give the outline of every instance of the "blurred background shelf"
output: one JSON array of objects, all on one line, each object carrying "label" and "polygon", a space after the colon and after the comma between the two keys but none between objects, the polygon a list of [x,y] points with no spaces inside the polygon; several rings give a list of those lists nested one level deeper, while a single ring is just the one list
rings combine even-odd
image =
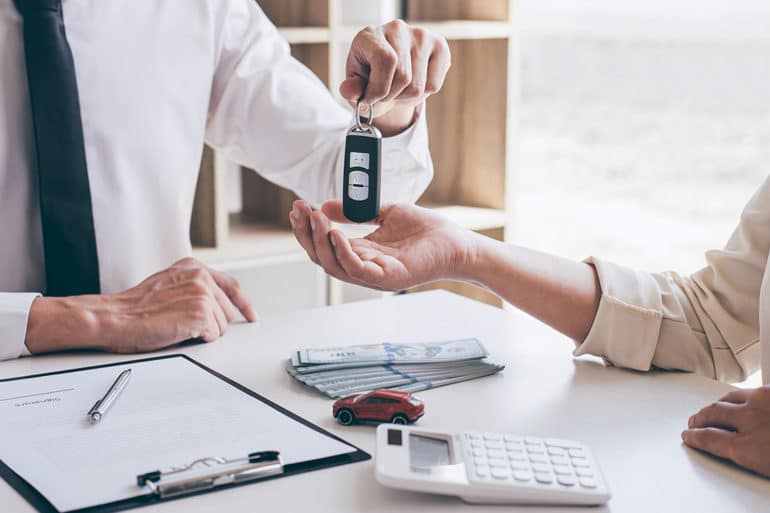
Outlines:
[{"label": "blurred background shelf", "polygon": [[328,27],[281,27],[279,30],[283,37],[291,44],[322,43],[328,43],[330,36],[330,32]]},{"label": "blurred background shelf", "polygon": [[[500,240],[510,237],[512,220],[516,99],[518,92],[518,43],[513,0],[258,0],[259,4],[290,45],[293,56],[309,67],[341,102],[336,88],[343,79],[346,54],[354,35],[366,25],[379,25],[397,17],[445,36],[450,44],[453,65],[442,91],[428,100],[426,111],[436,177],[418,203],[440,212],[462,226]],[[309,261],[289,230],[288,212],[297,195],[263,179],[256,173],[228,162],[213,151],[205,149],[190,229],[195,257],[234,274],[253,301],[269,312],[375,297],[381,294],[326,278],[322,271]],[[498,304],[472,286],[444,283],[435,285]],[[352,227],[344,230],[355,236],[364,234],[372,228]],[[280,287],[281,300],[265,301],[263,297],[274,293]]]}]

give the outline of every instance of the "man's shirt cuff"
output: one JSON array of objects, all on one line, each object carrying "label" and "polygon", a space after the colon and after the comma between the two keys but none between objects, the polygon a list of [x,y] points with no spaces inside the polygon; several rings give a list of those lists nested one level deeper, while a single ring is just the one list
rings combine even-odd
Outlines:
[{"label": "man's shirt cuff", "polygon": [[41,295],[37,293],[0,293],[0,333],[3,337],[0,341],[0,360],[13,359],[31,354],[25,344],[29,313],[32,302]]}]

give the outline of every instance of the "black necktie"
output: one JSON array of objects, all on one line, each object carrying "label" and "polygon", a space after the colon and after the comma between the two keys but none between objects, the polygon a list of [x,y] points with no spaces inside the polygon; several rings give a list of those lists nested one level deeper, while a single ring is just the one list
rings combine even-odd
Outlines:
[{"label": "black necktie", "polygon": [[96,293],[100,291],[98,264],[91,201],[77,86],[71,51],[65,33],[60,0],[14,0],[24,20],[24,45],[38,169],[39,193],[46,273],[46,295],[63,296]]}]

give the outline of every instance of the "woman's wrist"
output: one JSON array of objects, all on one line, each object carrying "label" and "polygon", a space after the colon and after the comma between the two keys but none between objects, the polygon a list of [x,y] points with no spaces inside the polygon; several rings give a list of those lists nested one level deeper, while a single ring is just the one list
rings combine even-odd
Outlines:
[{"label": "woman's wrist", "polygon": [[495,250],[495,247],[499,242],[491,238],[475,232],[468,231],[466,240],[459,246],[451,279],[468,282],[486,287],[487,276],[489,274],[492,263],[492,255]]}]

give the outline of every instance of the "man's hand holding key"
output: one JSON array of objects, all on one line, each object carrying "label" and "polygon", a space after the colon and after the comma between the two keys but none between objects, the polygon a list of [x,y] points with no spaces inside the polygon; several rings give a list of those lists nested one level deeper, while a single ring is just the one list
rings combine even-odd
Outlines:
[{"label": "man's hand holding key", "polygon": [[439,91],[443,84],[451,63],[449,47],[444,38],[417,27],[412,27],[401,20],[395,20],[378,27],[367,27],[359,32],[353,40],[346,64],[346,78],[340,85],[340,94],[354,106],[359,99],[363,105],[372,105],[374,109],[375,124],[384,137],[392,136],[408,128],[414,121],[416,108],[429,96]]}]

